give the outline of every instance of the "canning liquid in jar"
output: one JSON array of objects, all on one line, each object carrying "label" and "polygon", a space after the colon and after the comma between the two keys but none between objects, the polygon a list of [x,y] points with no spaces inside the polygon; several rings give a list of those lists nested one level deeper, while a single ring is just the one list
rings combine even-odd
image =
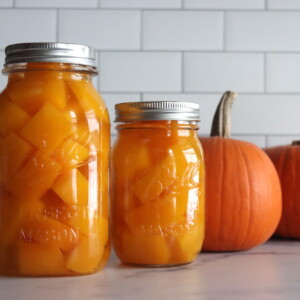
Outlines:
[{"label": "canning liquid in jar", "polygon": [[108,258],[110,249],[108,237],[108,165],[110,138],[110,123],[105,103],[93,86],[92,77],[97,73],[93,49],[87,46],[55,43],[12,44],[6,48],[6,61],[4,71],[8,76],[8,84],[0,96],[0,273],[5,275],[28,276],[82,275],[96,272],[103,267]]},{"label": "canning liquid in jar", "polygon": [[165,266],[185,264],[193,261],[200,250],[204,239],[204,166],[202,148],[197,135],[199,115],[199,108],[197,104],[182,102],[161,101],[163,102],[139,102],[123,103],[116,105],[116,121],[120,123],[117,127],[118,135],[112,151],[112,242],[116,253],[120,260],[125,263],[147,266]]}]

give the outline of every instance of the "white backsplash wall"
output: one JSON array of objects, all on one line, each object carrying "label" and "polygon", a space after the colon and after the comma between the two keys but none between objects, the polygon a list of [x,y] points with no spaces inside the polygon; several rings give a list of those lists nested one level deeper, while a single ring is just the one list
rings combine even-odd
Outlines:
[{"label": "white backsplash wall", "polygon": [[[232,132],[234,137],[252,142],[262,147],[289,143],[291,140],[300,139],[300,0],[50,0],[0,0],[0,61],[4,63],[4,47],[8,44],[22,42],[47,41],[56,41],[88,44],[96,48],[100,77],[95,82],[105,99],[113,120],[113,108],[115,103],[128,101],[163,100],[177,100],[198,102],[201,107],[201,134],[205,135],[209,134],[212,116],[222,92],[229,89],[238,92],[239,96],[233,107],[232,116]],[[4,87],[7,78],[0,76],[0,88]],[[112,135],[116,134],[112,125]]]}]

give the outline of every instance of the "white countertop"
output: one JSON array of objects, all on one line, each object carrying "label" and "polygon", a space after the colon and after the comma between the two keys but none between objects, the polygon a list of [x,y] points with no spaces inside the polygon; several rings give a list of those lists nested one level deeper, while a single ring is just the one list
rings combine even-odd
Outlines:
[{"label": "white countertop", "polygon": [[261,246],[249,251],[230,253],[201,253],[195,262],[186,266],[160,269],[131,267],[120,264],[116,257],[112,256],[106,268],[97,274],[87,276],[67,278],[16,278],[0,277],[0,300],[6,300],[79,300],[128,299],[132,300],[139,299],[182,299],[186,300],[195,299],[205,299],[216,300],[237,299],[242,300],[253,299],[257,300],[300,299],[300,241],[285,241],[273,240]]}]

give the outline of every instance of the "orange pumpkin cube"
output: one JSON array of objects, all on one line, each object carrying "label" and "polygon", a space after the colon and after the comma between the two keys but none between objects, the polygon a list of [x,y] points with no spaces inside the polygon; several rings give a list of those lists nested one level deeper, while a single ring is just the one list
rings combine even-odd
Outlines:
[{"label": "orange pumpkin cube", "polygon": [[19,263],[19,270],[20,274],[27,275],[57,275],[61,274],[63,275],[70,274],[70,271],[66,268],[63,255],[59,248],[52,246],[47,245],[47,246],[35,243],[31,243],[23,241],[19,245],[18,253]]},{"label": "orange pumpkin cube", "polygon": [[75,133],[72,138],[83,145],[87,145],[90,142],[91,136],[89,129],[86,123],[87,122],[81,122],[77,123],[74,129]]},{"label": "orange pumpkin cube", "polygon": [[73,167],[84,163],[84,161],[88,159],[89,155],[89,151],[88,148],[70,138],[68,138],[68,139],[64,141],[62,145],[57,148],[53,155],[53,157],[59,161],[63,166],[69,167]]},{"label": "orange pumpkin cube", "polygon": [[172,259],[177,263],[181,263],[192,262],[200,251],[202,246],[203,240],[204,230],[204,226],[202,226],[198,223],[190,224],[184,222],[180,224],[182,229],[178,232],[177,236],[173,242],[171,247]]},{"label": "orange pumpkin cube", "polygon": [[87,81],[86,82],[82,81],[70,80],[66,80],[67,84],[75,96],[81,107],[85,113],[86,117],[93,119],[95,115],[98,118],[102,119],[102,115],[106,113],[107,112],[103,109],[105,106],[104,101],[97,91],[91,83]]},{"label": "orange pumpkin cube", "polygon": [[122,252],[121,257],[123,261],[136,264],[149,265],[163,265],[167,264],[170,258],[170,253],[168,245],[165,238],[160,235],[146,236],[140,237],[142,236],[137,237],[129,234],[123,234],[122,237]]},{"label": "orange pumpkin cube", "polygon": [[18,170],[23,163],[28,159],[30,155],[33,151],[33,149],[30,144],[29,144],[21,138],[15,134],[16,133],[11,132],[3,139],[1,144],[0,151],[0,161],[2,166],[0,175],[2,183],[6,184]]},{"label": "orange pumpkin cube", "polygon": [[32,115],[36,113],[45,103],[52,103],[56,108],[61,109],[65,109],[67,101],[67,96],[65,84],[63,80],[45,80],[41,81],[27,80],[22,80],[12,84],[8,90],[8,94],[12,102],[21,108],[28,113]]},{"label": "orange pumpkin cube", "polygon": [[61,166],[53,159],[37,151],[31,158],[24,167],[22,167],[8,183],[7,188],[12,194],[18,197],[33,197],[38,198],[44,194],[52,185],[59,173]]},{"label": "orange pumpkin cube", "polygon": [[154,234],[158,234],[167,229],[175,225],[184,219],[182,215],[178,215],[177,209],[171,201],[167,201],[164,199],[159,198],[159,199],[151,201],[151,202],[138,207],[124,213],[124,217],[125,221],[133,234],[137,235]]},{"label": "orange pumpkin cube", "polygon": [[79,239],[79,232],[76,230],[56,220],[50,218],[44,215],[41,219],[24,219],[20,224],[20,235],[28,241],[32,242],[36,242],[40,244],[50,246],[54,246],[59,248],[63,251],[67,252],[72,250],[78,243]]},{"label": "orange pumpkin cube", "polygon": [[71,270],[80,273],[90,273],[95,271],[99,265],[101,261],[104,254],[105,247],[108,241],[108,220],[102,217],[94,219],[94,225],[91,225],[91,229],[88,237],[83,236],[79,244],[70,254],[67,259],[67,267]]},{"label": "orange pumpkin cube", "polygon": [[6,94],[1,94],[0,97],[0,134],[5,135],[10,132],[12,131],[16,132],[20,130],[30,119],[30,116],[23,110],[11,102],[10,102],[8,96],[7,98]]},{"label": "orange pumpkin cube", "polygon": [[169,155],[161,163],[148,170],[134,182],[133,187],[133,191],[142,203],[146,203],[159,197],[160,194],[165,190],[170,187],[176,178],[175,175],[175,163]]},{"label": "orange pumpkin cube", "polygon": [[50,103],[46,103],[32,118],[25,127],[21,130],[20,135],[32,144],[36,146],[40,150],[46,153],[50,153],[54,151],[67,137],[71,135],[71,124],[65,117],[63,113],[58,110]]},{"label": "orange pumpkin cube", "polygon": [[52,187],[53,191],[67,204],[71,205],[88,206],[88,195],[89,197],[88,188],[88,181],[81,172],[76,169],[71,170],[67,171],[58,176]]}]

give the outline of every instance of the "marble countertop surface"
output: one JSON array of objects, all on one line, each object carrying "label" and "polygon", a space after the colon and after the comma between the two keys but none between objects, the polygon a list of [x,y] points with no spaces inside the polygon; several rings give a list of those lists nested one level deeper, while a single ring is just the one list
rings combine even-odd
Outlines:
[{"label": "marble countertop surface", "polygon": [[0,300],[69,300],[128,299],[132,300],[139,299],[182,299],[186,300],[195,299],[199,300],[204,299],[216,300],[237,299],[242,300],[253,299],[257,300],[300,299],[300,241],[289,241],[273,240],[250,251],[230,253],[201,253],[194,263],[182,267],[162,268],[146,268],[130,267],[121,264],[113,254],[105,269],[95,275],[67,278],[16,278],[0,277]]}]

